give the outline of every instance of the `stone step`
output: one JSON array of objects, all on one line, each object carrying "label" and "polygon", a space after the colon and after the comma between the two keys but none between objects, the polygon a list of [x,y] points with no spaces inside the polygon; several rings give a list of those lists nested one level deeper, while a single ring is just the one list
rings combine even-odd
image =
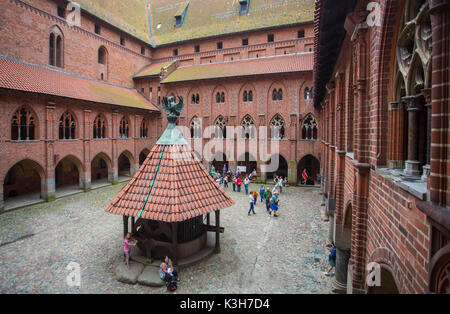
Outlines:
[{"label": "stone step", "polygon": [[138,277],[140,276],[144,269],[144,265],[143,264],[130,261],[130,266],[129,270],[128,268],[122,260],[121,260],[117,266],[116,267],[116,279],[120,282],[128,284],[136,284]]},{"label": "stone step", "polygon": [[155,266],[146,266],[143,271],[139,276],[137,279],[137,283],[141,285],[152,287],[161,287],[165,285],[164,281],[162,281],[159,275],[159,268],[153,267]]}]

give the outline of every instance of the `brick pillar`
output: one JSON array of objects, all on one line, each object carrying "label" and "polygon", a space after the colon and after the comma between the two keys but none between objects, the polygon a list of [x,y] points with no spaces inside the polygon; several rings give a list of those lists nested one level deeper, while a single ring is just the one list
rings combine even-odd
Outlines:
[{"label": "brick pillar", "polygon": [[49,102],[46,108],[45,133],[45,144],[46,148],[45,153],[45,170],[44,168],[45,177],[41,179],[41,195],[43,199],[47,201],[51,201],[55,199],[55,163],[54,144],[56,140],[57,133],[55,128],[56,124],[55,113],[55,103]]},{"label": "brick pillar", "polygon": [[354,293],[365,293],[365,268],[367,216],[368,204],[368,193],[370,166],[368,163],[370,131],[369,119],[370,121],[370,111],[367,92],[367,74],[366,72],[369,67],[367,59],[368,58],[367,35],[367,25],[362,25],[354,35],[353,33],[354,61],[354,74],[355,78],[354,91],[354,100],[356,123],[354,131],[355,132],[354,145],[354,158],[353,162],[355,169],[355,174],[356,184],[354,188],[352,215],[351,253],[349,265],[352,269],[351,290]]},{"label": "brick pillar", "polygon": [[91,188],[91,174],[90,151],[90,146],[92,125],[91,120],[91,110],[84,110],[83,123],[83,163],[82,168],[83,166],[83,171],[81,181],[81,188],[85,191],[89,191]]},{"label": "brick pillar", "polygon": [[[4,201],[4,177],[0,184],[0,214],[4,209],[4,204],[5,206]],[[6,172],[5,175],[6,177]]]},{"label": "brick pillar", "polygon": [[266,172],[262,172],[262,170],[261,166],[266,165],[267,165],[267,162],[262,161],[258,159],[257,164],[257,173],[259,174],[258,181],[265,184],[267,181],[267,174]]},{"label": "brick pillar", "polygon": [[359,164],[355,164],[356,172],[356,185],[353,197],[354,210],[352,212],[353,216],[352,221],[351,252],[351,258],[349,263],[351,264],[353,268],[352,289],[353,293],[364,293],[365,289],[365,267],[366,245],[367,234],[366,233],[367,226],[368,190],[368,186],[370,166],[369,164]]},{"label": "brick pillar", "polygon": [[112,182],[112,184],[118,184],[118,149],[117,147],[118,143],[117,143],[119,136],[119,123],[120,123],[119,119],[119,115],[118,111],[114,110],[112,114],[111,135],[112,142],[111,149],[112,147],[111,160],[111,167],[108,171],[108,181]]},{"label": "brick pillar", "polygon": [[429,184],[430,186],[430,199],[432,203],[442,207],[447,207],[450,203],[450,194],[449,179],[450,167],[449,148],[450,144],[449,131],[449,101],[450,97],[448,87],[450,83],[450,70],[449,66],[450,62],[450,7],[449,0],[431,0],[430,9],[433,41],[432,58],[433,67],[432,82],[431,136],[431,164]]},{"label": "brick pillar", "polygon": [[391,102],[389,105],[389,123],[388,130],[389,134],[388,136],[389,140],[388,147],[388,167],[391,168],[403,169],[404,144],[405,130],[405,123],[404,118],[405,114],[404,109],[404,104],[401,102]]},{"label": "brick pillar", "polygon": [[297,164],[296,160],[290,160],[288,163],[289,167],[288,168],[288,181],[289,185],[296,186],[297,184],[298,177],[297,174],[298,170],[297,168]]}]

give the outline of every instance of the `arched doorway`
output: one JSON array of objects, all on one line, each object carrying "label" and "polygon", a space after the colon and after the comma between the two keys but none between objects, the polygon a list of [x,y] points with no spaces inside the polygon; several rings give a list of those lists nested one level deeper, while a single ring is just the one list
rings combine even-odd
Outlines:
[{"label": "arched doorway", "polygon": [[5,209],[16,207],[16,205],[20,206],[20,204],[35,201],[39,201],[42,197],[41,188],[45,177],[43,169],[39,164],[34,161],[26,159],[19,162],[10,168],[6,175],[3,186],[3,192],[5,204]]},{"label": "arched doorway", "polygon": [[59,161],[55,169],[55,192],[67,192],[70,190],[79,190],[81,186],[80,184],[81,182],[82,166],[80,161],[76,157],[72,156],[68,156]]},{"label": "arched doorway", "polygon": [[118,176],[121,177],[130,177],[134,174],[133,171],[132,164],[133,166],[133,158],[131,154],[127,151],[125,151],[119,156],[118,161]]},{"label": "arched doorway", "polygon": [[441,248],[433,257],[430,264],[431,265],[430,284],[430,291],[434,293],[445,294],[450,294],[450,243],[447,239],[448,244]]},{"label": "arched doorway", "polygon": [[392,276],[392,271],[391,267],[385,264],[380,264],[380,270],[381,274],[380,279],[381,285],[379,286],[369,287],[368,290],[368,294],[399,294],[399,292],[397,284],[393,275]]},{"label": "arched doorway", "polygon": [[92,160],[91,165],[91,182],[96,184],[100,183],[108,183],[111,179],[109,175],[110,170],[111,166],[111,162],[109,158],[106,154],[102,153],[100,153]]},{"label": "arched doorway", "polygon": [[238,167],[241,167],[241,174],[249,174],[253,172],[255,169],[257,172],[257,163],[256,158],[251,155],[251,154],[247,152],[238,159]]},{"label": "arched doorway", "polygon": [[[314,185],[320,181],[318,175],[319,177],[320,171],[320,163],[318,159],[312,155],[307,155],[301,159],[298,165],[297,172],[298,170],[298,181],[300,184],[313,185]],[[302,177],[302,174],[305,169],[308,177],[306,181],[305,183]]]},{"label": "arched doorway", "polygon": [[141,166],[144,162],[150,152],[148,149],[145,149],[140,153],[139,158],[139,165]]},{"label": "arched doorway", "polygon": [[227,158],[225,154],[221,152],[216,152],[214,156],[214,160],[212,161],[212,165],[214,168],[216,172],[223,173],[223,169],[224,165],[227,165],[228,168],[228,165]]},{"label": "arched doorway", "polygon": [[269,168],[271,167],[272,162],[274,166],[278,165],[278,167],[272,172],[268,172],[266,176],[267,180],[273,180],[275,176],[280,176],[284,178],[288,177],[288,164],[286,160],[282,155],[277,154],[273,156],[272,156],[268,164]]}]

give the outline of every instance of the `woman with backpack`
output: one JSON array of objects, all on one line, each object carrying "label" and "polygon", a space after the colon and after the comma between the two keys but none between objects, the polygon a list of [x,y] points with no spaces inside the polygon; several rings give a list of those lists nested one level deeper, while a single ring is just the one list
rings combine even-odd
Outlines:
[{"label": "woman with backpack", "polygon": [[176,285],[175,284],[175,289],[173,290],[170,288],[174,281],[179,281],[177,272],[174,268],[172,261],[167,255],[160,266],[159,273],[160,278],[165,281],[168,290],[174,291],[176,289]]}]

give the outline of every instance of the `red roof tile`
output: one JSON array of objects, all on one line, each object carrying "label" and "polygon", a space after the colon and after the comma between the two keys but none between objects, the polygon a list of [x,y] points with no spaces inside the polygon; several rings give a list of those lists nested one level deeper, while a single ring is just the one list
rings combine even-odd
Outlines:
[{"label": "red roof tile", "polygon": [[280,73],[303,72],[313,70],[313,59],[314,53],[304,53],[289,55],[275,56],[235,61],[231,61],[191,66],[180,67],[165,78],[161,83],[170,83],[187,81],[234,77],[249,76]]},{"label": "red roof tile", "polygon": [[[150,195],[142,213],[141,218],[166,222],[179,222],[219,210],[233,205],[234,201],[225,192],[213,179],[200,161],[196,159],[194,152],[186,152],[187,146],[183,145],[155,145],[140,169],[130,181],[115,198],[105,211],[121,215],[138,216],[148,194]],[[155,182],[152,189],[151,185],[153,178]],[[160,165],[158,172],[155,171],[158,164]],[[162,159],[159,158],[164,151]]]},{"label": "red roof tile", "polygon": [[0,56],[0,88],[10,89],[71,98],[95,102],[155,111],[160,111],[134,89],[127,88],[74,75],[56,70],[30,64],[6,58]]}]

